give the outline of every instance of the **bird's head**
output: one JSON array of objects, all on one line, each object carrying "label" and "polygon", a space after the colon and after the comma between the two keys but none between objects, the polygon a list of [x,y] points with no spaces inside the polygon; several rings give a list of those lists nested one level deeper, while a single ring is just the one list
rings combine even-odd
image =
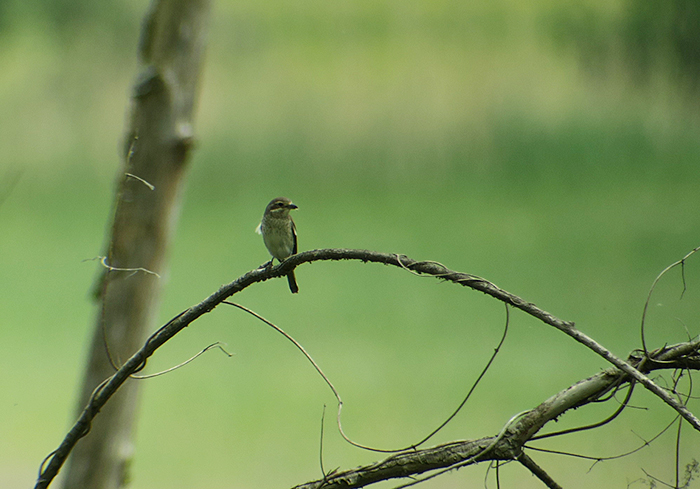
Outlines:
[{"label": "bird's head", "polygon": [[272,200],[268,205],[264,213],[277,217],[286,217],[289,213],[290,210],[299,208],[290,199],[283,197],[279,197]]}]

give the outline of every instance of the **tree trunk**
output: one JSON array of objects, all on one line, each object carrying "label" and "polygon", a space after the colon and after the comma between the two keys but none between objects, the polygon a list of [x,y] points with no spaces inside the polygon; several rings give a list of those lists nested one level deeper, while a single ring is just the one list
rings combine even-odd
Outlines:
[{"label": "tree trunk", "polygon": [[[165,256],[176,222],[188,155],[193,142],[192,121],[202,63],[210,4],[209,0],[154,0],[142,29],[139,49],[140,71],[134,86],[131,114],[125,140],[124,164],[118,180],[111,233],[99,287],[99,310],[96,317],[92,343],[78,406],[82,410],[96,387],[115,371],[112,362],[118,367],[142,345],[147,332],[154,327],[165,270]],[[128,381],[94,422],[88,435],[78,442],[70,458],[64,485],[66,489],[109,489],[123,486],[128,478],[127,470],[133,449],[132,437],[137,407],[138,381]]]}]

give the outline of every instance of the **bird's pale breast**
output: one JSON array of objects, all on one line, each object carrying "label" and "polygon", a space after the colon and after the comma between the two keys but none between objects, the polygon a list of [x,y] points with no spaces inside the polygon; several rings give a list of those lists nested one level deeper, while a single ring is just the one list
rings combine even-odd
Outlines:
[{"label": "bird's pale breast", "polygon": [[263,220],[262,227],[264,243],[272,256],[281,261],[292,255],[294,246],[294,241],[289,220],[283,219],[268,218]]}]

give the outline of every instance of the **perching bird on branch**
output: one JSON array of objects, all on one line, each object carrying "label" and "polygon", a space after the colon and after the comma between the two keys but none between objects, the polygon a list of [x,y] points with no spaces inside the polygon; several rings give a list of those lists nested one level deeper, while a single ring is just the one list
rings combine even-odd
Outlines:
[{"label": "perching bird on branch", "polygon": [[[294,222],[290,214],[290,210],[299,208],[290,199],[283,197],[279,197],[274,199],[267,205],[261,222],[256,229],[257,233],[262,235],[266,247],[272,256],[281,262],[290,256],[297,253],[297,236]],[[290,289],[292,293],[298,293],[298,288],[293,269],[287,276]]]}]

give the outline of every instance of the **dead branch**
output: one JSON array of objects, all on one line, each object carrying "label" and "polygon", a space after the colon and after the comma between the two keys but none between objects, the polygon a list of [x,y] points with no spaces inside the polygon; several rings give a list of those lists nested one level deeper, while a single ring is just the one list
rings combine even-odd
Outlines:
[{"label": "dead branch", "polygon": [[[450,470],[487,461],[519,461],[550,488],[561,487],[524,452],[525,445],[541,428],[567,411],[598,400],[614,386],[633,381],[626,373],[612,366],[606,370],[564,389],[505,427],[500,435],[480,439],[452,442],[427,449],[406,451],[389,457],[373,464],[331,474],[322,479],[296,486],[292,489],[335,489],[358,488],[389,479],[411,477],[438,469]],[[679,363],[694,369],[700,369],[700,339],[693,342],[684,343],[653,353],[658,361],[652,363],[652,368],[647,364],[645,371],[660,369],[674,369]],[[633,366],[642,362],[634,354],[629,357]]]},{"label": "dead branch", "polygon": [[222,287],[204,300],[177,315],[152,335],[146,342],[115,374],[108,378],[96,389],[73,427],[68,433],[57,450],[48,456],[36,484],[36,489],[48,487],[78,440],[87,434],[93,419],[104,405],[132,374],[144,368],[147,360],[159,347],[198,318],[212,310],[226,299],[255,283],[286,276],[295,267],[308,262],[334,260],[356,260],[396,266],[419,274],[428,275],[478,290],[519,309],[558,329],[592,349],[615,366],[576,384],[549,399],[512,424],[508,424],[499,436],[461,442],[455,442],[424,450],[414,450],[393,455],[384,461],[354,471],[337,473],[303,487],[325,487],[334,480],[338,483],[332,487],[357,487],[388,478],[401,477],[446,467],[453,467],[470,460],[474,463],[486,460],[515,460],[520,455],[523,445],[548,422],[567,410],[590,402],[607,392],[619,380],[640,382],[670,405],[696,429],[700,431],[700,421],[680,403],[646,376],[645,372],[658,368],[673,368],[678,364],[688,369],[698,365],[698,341],[663,348],[649,354],[650,360],[634,354],[625,362],[575,328],[573,323],[565,321],[477,276],[451,270],[436,262],[417,261],[401,255],[364,250],[338,249],[323,249],[303,252],[293,256],[276,266],[255,269]]}]

